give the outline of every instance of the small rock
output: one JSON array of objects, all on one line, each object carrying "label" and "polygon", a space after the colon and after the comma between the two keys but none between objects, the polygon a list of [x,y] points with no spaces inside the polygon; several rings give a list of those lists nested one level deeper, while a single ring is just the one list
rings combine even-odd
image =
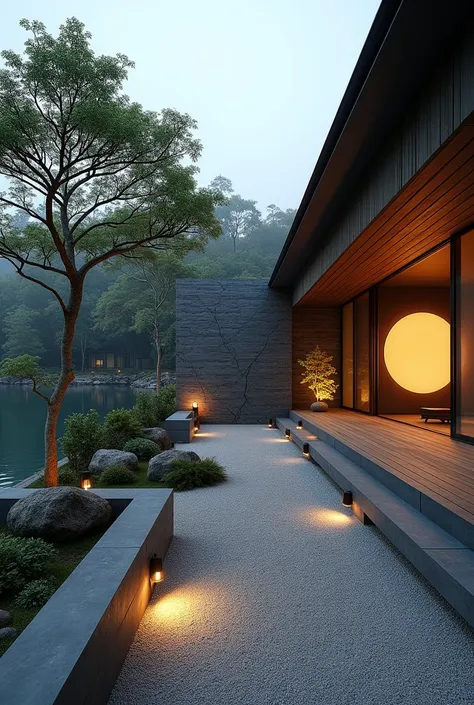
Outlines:
[{"label": "small rock", "polygon": [[123,466],[130,470],[135,471],[139,471],[139,464],[137,456],[133,453],[123,451],[114,449],[100,449],[93,456],[89,466],[89,471],[94,475],[100,475],[106,468],[117,466]]},{"label": "small rock", "polygon": [[0,610],[0,628],[8,627],[11,623],[11,616],[9,612],[5,610],[1,609]]},{"label": "small rock", "polygon": [[195,452],[173,449],[164,451],[158,455],[150,459],[148,466],[147,477],[149,481],[160,481],[163,477],[165,475],[172,470],[171,465],[174,460],[183,459],[195,462],[200,460],[200,458]]},{"label": "small rock", "polygon": [[17,630],[15,628],[11,627],[0,628],[0,639],[12,639],[16,638],[17,634]]},{"label": "small rock", "polygon": [[145,428],[143,431],[144,436],[148,439],[151,440],[160,446],[161,450],[168,450],[172,448],[172,443],[170,439],[166,430],[162,428],[158,427],[153,427],[151,428]]},{"label": "small rock", "polygon": [[7,526],[14,535],[21,536],[42,538],[48,541],[59,542],[64,542],[75,539],[92,531],[106,526],[111,522],[113,513],[110,504],[104,499],[88,491],[73,487],[58,487],[39,489],[15,503],[10,509],[7,516]]}]

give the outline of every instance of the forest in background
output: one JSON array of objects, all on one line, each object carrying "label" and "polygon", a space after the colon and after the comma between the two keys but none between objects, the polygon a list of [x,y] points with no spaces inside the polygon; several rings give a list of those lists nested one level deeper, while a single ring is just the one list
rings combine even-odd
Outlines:
[{"label": "forest in background", "polygon": [[[222,225],[222,237],[208,242],[203,252],[192,252],[182,260],[166,255],[160,256],[157,262],[127,263],[98,267],[90,273],[86,282],[84,299],[76,330],[74,345],[74,359],[77,371],[87,370],[90,355],[97,351],[131,355],[135,358],[150,359],[152,368],[161,354],[162,369],[172,370],[175,366],[175,282],[177,278],[211,278],[216,279],[269,278],[292,223],[295,213],[292,209],[283,210],[272,204],[261,214],[255,202],[234,193],[231,181],[219,175],[210,185],[225,194],[227,202],[217,208],[216,214]],[[53,369],[59,366],[59,340],[63,322],[58,304],[48,291],[16,275],[8,263],[0,259],[0,359],[25,354],[40,356],[42,366]],[[28,219],[19,214],[17,227],[25,227]]]}]

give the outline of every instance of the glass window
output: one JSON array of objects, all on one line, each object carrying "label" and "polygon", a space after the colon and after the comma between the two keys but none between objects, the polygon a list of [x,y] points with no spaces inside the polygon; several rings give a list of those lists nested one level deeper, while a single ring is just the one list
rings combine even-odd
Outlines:
[{"label": "glass window", "polygon": [[343,328],[342,333],[342,401],[344,407],[353,408],[354,402],[353,375],[353,366],[354,362],[353,357],[354,346],[353,313],[353,302],[344,305],[342,314],[343,318],[342,323]]},{"label": "glass window", "polygon": [[455,421],[455,433],[474,438],[474,231],[460,237],[456,243],[457,249],[456,296],[456,398]]},{"label": "glass window", "polygon": [[370,411],[370,317],[369,294],[367,293],[356,299],[354,303],[355,319],[355,351],[356,373],[355,396],[355,408],[362,411]]}]

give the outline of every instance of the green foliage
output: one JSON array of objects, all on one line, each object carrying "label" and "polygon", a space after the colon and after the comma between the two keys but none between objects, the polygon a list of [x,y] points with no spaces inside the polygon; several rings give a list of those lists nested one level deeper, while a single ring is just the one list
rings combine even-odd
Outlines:
[{"label": "green foliage", "polygon": [[[74,473],[76,483],[77,481],[77,474],[86,470],[95,452],[102,447],[103,435],[98,412],[92,409],[85,414],[75,413],[67,417],[65,421],[65,432],[60,440],[62,452],[68,457],[70,470]],[[59,484],[71,484],[68,482],[59,482]]]},{"label": "green foliage", "polygon": [[25,609],[31,609],[41,607],[49,600],[56,590],[54,583],[46,579],[38,579],[31,582],[23,588],[14,601],[14,606]]},{"label": "green foliage", "polygon": [[115,409],[111,411],[106,415],[103,426],[103,448],[122,450],[126,442],[140,436],[142,432],[142,428],[132,410],[127,410],[123,409]]},{"label": "green foliage", "polygon": [[176,411],[176,385],[167,385],[160,390],[159,394],[155,394],[145,391],[138,391],[135,405],[133,409],[133,413],[142,427],[152,427],[159,426],[165,419]]},{"label": "green foliage", "polygon": [[40,368],[39,362],[40,358],[24,354],[15,358],[6,358],[0,364],[0,376],[9,376],[16,379],[23,380],[32,380],[34,390],[41,386],[49,387],[54,383],[54,377]]},{"label": "green foliage", "polygon": [[100,479],[102,484],[106,486],[121,485],[132,484],[136,482],[136,477],[134,472],[122,465],[115,466],[112,466],[104,470]]},{"label": "green foliage", "polygon": [[44,575],[48,565],[56,555],[56,549],[41,539],[18,537],[7,535],[0,535],[0,593],[21,590],[28,581]]},{"label": "green foliage", "polygon": [[183,491],[201,487],[210,486],[223,482],[227,479],[223,466],[218,463],[214,458],[206,458],[198,461],[180,460],[173,461],[171,471],[163,477],[162,481],[167,487],[172,487],[177,491]]},{"label": "green foliage", "polygon": [[154,442],[145,438],[135,438],[128,441],[125,444],[123,448],[124,451],[133,453],[137,456],[139,460],[149,460],[160,453],[160,447]]},{"label": "green foliage", "polygon": [[67,465],[58,469],[58,485],[63,486],[79,486],[79,477],[77,472]]},{"label": "green foliage", "polygon": [[13,357],[25,354],[34,355],[40,355],[44,350],[37,328],[32,324],[38,316],[38,312],[22,304],[17,307],[12,308],[7,314],[5,320],[4,331],[6,339],[2,347],[4,353],[6,357]]},{"label": "green foliage", "polygon": [[303,360],[298,360],[298,363],[306,370],[302,374],[303,378],[300,383],[305,384],[314,392],[317,401],[333,400],[338,385],[334,382],[333,377],[337,371],[335,367],[331,364],[333,358],[316,346],[314,350],[310,351]]}]

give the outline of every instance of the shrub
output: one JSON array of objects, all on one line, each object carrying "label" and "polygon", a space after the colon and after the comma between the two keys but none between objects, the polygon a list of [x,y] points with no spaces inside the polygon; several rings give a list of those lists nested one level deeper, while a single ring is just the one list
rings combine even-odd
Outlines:
[{"label": "shrub", "polygon": [[136,476],[133,471],[121,465],[112,466],[104,470],[101,476],[101,483],[107,486],[127,484],[132,484],[136,482]]},{"label": "shrub", "polygon": [[94,454],[102,445],[102,432],[99,415],[96,410],[90,410],[87,414],[75,413],[67,417],[65,421],[65,431],[60,441],[63,453],[68,457],[70,469],[77,474],[86,470]]},{"label": "shrub", "polygon": [[50,598],[54,593],[56,589],[55,585],[51,581],[44,579],[37,579],[29,583],[17,596],[14,601],[15,606],[26,609],[32,609],[38,607],[42,607]]},{"label": "shrub", "polygon": [[132,452],[137,456],[139,460],[148,460],[160,453],[160,447],[154,442],[148,439],[142,438],[137,438],[127,441],[124,446],[123,451]]},{"label": "shrub", "polygon": [[214,458],[206,458],[198,461],[180,460],[174,461],[171,465],[172,469],[168,474],[163,477],[162,482],[168,486],[173,488],[177,491],[183,491],[195,488],[214,485],[224,481],[227,479],[224,469]]},{"label": "shrub", "polygon": [[66,466],[58,468],[58,485],[67,486],[79,486],[79,478],[78,473],[73,470],[70,466]]},{"label": "shrub", "polygon": [[142,427],[154,427],[160,424],[169,416],[176,411],[176,389],[175,385],[167,385],[160,390],[159,394],[155,394],[151,392],[141,391],[137,392],[136,403],[133,410],[135,416]]},{"label": "shrub", "polygon": [[50,544],[41,539],[18,537],[4,535],[0,537],[0,593],[7,591],[19,591],[29,581],[43,575],[48,565],[56,555],[56,549]]},{"label": "shrub", "polygon": [[105,418],[103,428],[103,436],[104,448],[122,450],[126,442],[141,435],[142,427],[133,412],[122,408],[113,410],[108,413]]}]

